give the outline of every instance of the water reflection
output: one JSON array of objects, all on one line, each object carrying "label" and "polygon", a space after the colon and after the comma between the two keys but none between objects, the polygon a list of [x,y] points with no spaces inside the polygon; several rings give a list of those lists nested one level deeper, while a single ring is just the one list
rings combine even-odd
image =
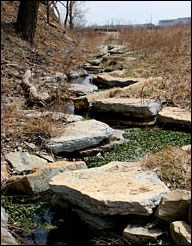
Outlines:
[{"label": "water reflection", "polygon": [[92,82],[92,75],[89,75],[84,77],[80,77],[73,79],[69,80],[70,83],[75,84],[91,85],[93,85]]},{"label": "water reflection", "polygon": [[[27,242],[27,245],[81,245],[85,245],[85,246],[89,244],[89,242],[91,234],[88,229],[76,216],[72,214],[68,215],[64,215],[59,212],[60,216],[58,215],[54,216],[54,215],[50,209],[47,209],[44,214],[38,215],[35,218],[38,225],[38,227],[33,230],[31,234],[22,235]],[[61,216],[63,217],[62,221],[57,218]]]}]

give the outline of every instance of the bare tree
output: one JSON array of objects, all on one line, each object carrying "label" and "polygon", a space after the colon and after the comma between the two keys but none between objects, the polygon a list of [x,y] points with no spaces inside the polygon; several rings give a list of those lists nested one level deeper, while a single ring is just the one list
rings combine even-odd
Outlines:
[{"label": "bare tree", "polygon": [[67,26],[67,24],[69,13],[69,1],[66,1],[66,5],[64,5],[66,9],[66,12],[64,22],[64,26]]},{"label": "bare tree", "polygon": [[34,36],[36,27],[38,12],[39,5],[40,1],[20,1],[20,3],[17,17],[16,26],[17,30],[22,33],[24,39],[32,43],[33,43]]},{"label": "bare tree", "polygon": [[83,5],[86,1],[73,1],[75,2],[73,6],[73,21],[72,19],[73,24],[73,28],[76,27],[74,28],[78,28],[84,25],[85,21],[85,14],[86,10]]},{"label": "bare tree", "polygon": [[70,29],[73,29],[74,25],[73,20],[73,15],[74,9],[75,1],[69,1],[69,25]]},{"label": "bare tree", "polygon": [[49,9],[50,11],[50,1],[44,1],[46,2],[47,12],[47,22],[49,25],[49,19],[50,13]]},{"label": "bare tree", "polygon": [[87,1],[55,1],[61,4],[65,9],[64,24],[64,26],[69,26],[70,29],[74,29],[72,28],[79,26],[80,23],[83,22],[83,18],[84,18],[85,11],[82,7],[81,4]]},{"label": "bare tree", "polygon": [[57,2],[62,2],[60,1],[47,1],[47,21],[49,24],[49,16],[50,8],[53,8],[57,13],[57,17],[61,23],[60,13],[57,7]]}]

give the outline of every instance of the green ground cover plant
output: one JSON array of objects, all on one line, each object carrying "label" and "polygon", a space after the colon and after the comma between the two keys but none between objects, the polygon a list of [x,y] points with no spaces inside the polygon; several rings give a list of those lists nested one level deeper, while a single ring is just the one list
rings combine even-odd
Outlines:
[{"label": "green ground cover plant", "polygon": [[184,145],[190,144],[190,133],[178,132],[174,131],[170,131],[158,129],[140,128],[142,129],[136,128],[126,129],[124,136],[127,141],[121,145],[116,147],[112,150],[103,154],[104,155],[89,157],[87,163],[88,167],[96,167],[101,166],[108,163],[112,161],[134,161],[142,158],[147,153],[152,152],[156,152],[162,149],[166,146],[175,146],[180,147]]}]

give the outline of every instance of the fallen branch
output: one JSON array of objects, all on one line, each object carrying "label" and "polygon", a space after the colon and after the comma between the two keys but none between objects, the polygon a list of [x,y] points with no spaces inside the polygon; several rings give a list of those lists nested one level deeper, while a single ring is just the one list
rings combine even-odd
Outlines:
[{"label": "fallen branch", "polygon": [[45,107],[45,102],[38,93],[36,88],[29,82],[30,77],[31,79],[32,73],[30,69],[27,69],[24,74],[22,78],[22,80],[21,85],[24,91],[25,91],[29,98],[28,99],[34,103],[41,103],[43,107],[44,105]]}]

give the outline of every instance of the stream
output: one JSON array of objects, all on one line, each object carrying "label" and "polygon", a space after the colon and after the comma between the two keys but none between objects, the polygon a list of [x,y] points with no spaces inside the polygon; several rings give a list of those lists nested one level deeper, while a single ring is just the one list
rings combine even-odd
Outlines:
[{"label": "stream", "polygon": [[[120,239],[122,231],[100,231],[94,230],[90,228],[86,225],[73,213],[71,213],[67,208],[66,211],[60,211],[59,209],[53,210],[49,204],[39,214],[34,215],[33,219],[35,222],[33,229],[28,232],[24,230],[19,230],[18,234],[20,235],[24,242],[28,245],[94,245],[98,245],[99,240],[105,238],[106,245],[114,245],[113,241],[115,238],[119,240],[120,244],[117,245],[128,245],[125,239],[122,238]],[[138,160],[141,156],[141,154],[146,146],[146,139],[143,140],[138,138],[142,135],[140,132],[142,128],[135,128],[136,132],[132,139],[127,135],[127,139],[133,142],[129,142],[132,149],[129,155],[126,156],[123,154],[129,151],[125,151],[128,145],[124,144],[123,146],[124,150],[122,151],[118,145],[118,149],[120,150],[120,159],[127,159],[123,161],[133,161]],[[90,79],[90,75],[82,78],[74,79],[70,82],[74,83],[91,84]],[[154,139],[150,139],[147,147],[151,147],[152,150],[155,145],[163,143],[165,136],[163,138],[155,142]],[[178,134],[173,142],[177,140],[181,145],[186,144],[191,141],[186,139],[182,141]],[[106,153],[106,160],[107,162],[116,155],[116,151],[111,153]],[[161,130],[156,127],[154,128],[150,127],[150,131],[152,135],[154,133],[158,135]],[[46,201],[50,204],[51,197],[51,195],[48,200],[42,195],[39,199],[44,202]],[[66,111],[74,111],[73,107],[71,103],[65,105],[69,107]],[[94,156],[89,162],[89,167],[91,167],[94,160]],[[124,129],[128,131],[131,129],[133,135],[134,128]],[[169,136],[168,132],[164,131],[164,134]],[[170,245],[167,238],[166,245]],[[19,202],[17,204],[19,207]]]},{"label": "stream", "polygon": [[[51,211],[51,207],[44,212],[43,216],[36,216],[36,220],[39,224],[40,227],[33,230],[34,231],[30,234],[24,234],[23,237],[29,246],[30,245],[91,245],[90,242],[93,232],[92,234],[91,228],[89,231],[89,228],[84,225],[78,218],[76,218],[74,214],[70,214],[70,217],[62,214],[62,221]],[[46,222],[54,225],[52,229],[49,229],[43,228],[42,224]],[[58,217],[61,217],[61,213],[60,216]]]},{"label": "stream", "polygon": [[[124,218],[124,223],[119,224],[117,228],[113,228],[102,230],[98,230],[91,228],[87,225],[82,222],[75,213],[70,212],[68,209],[64,210],[58,208],[53,210],[51,205],[40,214],[34,216],[34,218],[36,225],[34,228],[27,232],[27,230],[14,230],[21,239],[22,244],[27,245],[68,245],[66,246],[75,245],[73,246],[80,245],[84,246],[93,245],[131,245],[126,238],[125,239],[122,235],[123,230],[130,221],[128,217],[125,223],[125,215]],[[168,234],[163,237],[164,245],[171,245]],[[140,223],[139,218],[137,221],[137,215],[133,219]],[[114,244],[115,240],[117,240],[118,244]],[[145,221],[149,221],[148,217]]]},{"label": "stream", "polygon": [[[17,210],[19,214],[18,218],[26,212],[24,218],[25,222],[29,221],[29,216],[35,214],[32,219],[34,222],[29,231],[25,230],[19,231],[17,232],[27,245],[98,245],[99,240],[103,240],[103,245],[111,245],[115,237],[116,237],[119,243],[118,245],[129,245],[121,235],[123,230],[118,231],[96,230],[91,228],[86,225],[72,212],[66,207],[65,211],[58,208],[53,208],[51,205],[52,194],[47,194],[46,197],[43,193],[33,204],[33,209],[32,208],[27,211],[20,208],[22,203],[30,204],[30,198],[27,198],[25,203],[25,197],[16,199],[16,203],[12,198],[11,203],[17,205],[13,209],[13,211]],[[139,128],[133,128],[129,129],[126,129],[125,137],[128,141],[111,151],[105,153],[104,158],[99,159],[99,157],[94,156],[88,159],[86,163],[89,167],[94,167],[96,162],[100,166],[113,160],[124,161],[135,161],[140,159],[145,152],[155,150],[159,147],[165,146],[169,141],[173,145],[181,145],[181,146],[190,142],[190,134],[178,132],[162,130],[157,128],[150,129],[148,143],[146,143],[146,130]],[[47,206],[42,206],[39,211],[35,209],[39,204],[39,202],[46,202]],[[164,245],[170,245],[168,236],[165,240]]]}]

